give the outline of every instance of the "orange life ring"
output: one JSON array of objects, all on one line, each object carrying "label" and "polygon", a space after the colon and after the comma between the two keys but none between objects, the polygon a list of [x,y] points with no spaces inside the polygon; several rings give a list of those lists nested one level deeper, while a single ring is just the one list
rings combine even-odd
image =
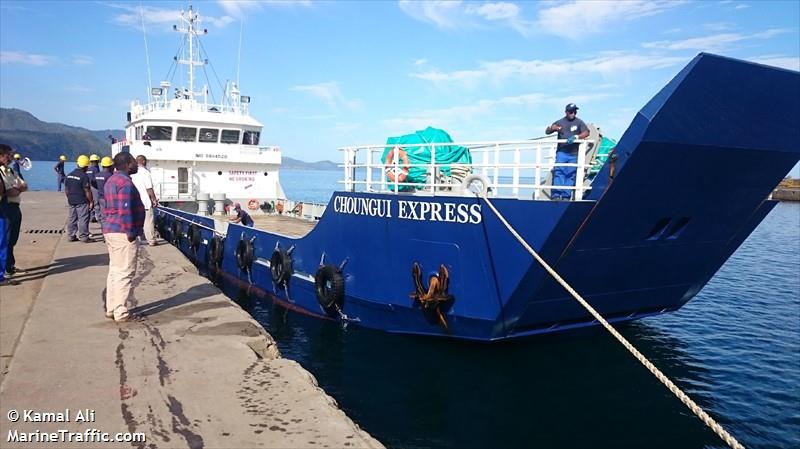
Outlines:
[{"label": "orange life ring", "polygon": [[[402,147],[396,146],[388,153],[386,160],[386,174],[388,179],[393,182],[404,182],[408,177],[410,165],[408,156]],[[395,171],[394,163],[395,159],[395,154],[397,154],[401,161],[400,169],[399,172]]]},{"label": "orange life ring", "polygon": [[276,204],[275,209],[279,214],[282,214],[284,210],[284,206],[282,201],[281,203],[280,201]]},{"label": "orange life ring", "polygon": [[247,208],[252,211],[254,211],[258,209],[260,204],[259,205],[259,201],[256,199],[250,199],[247,204]]}]

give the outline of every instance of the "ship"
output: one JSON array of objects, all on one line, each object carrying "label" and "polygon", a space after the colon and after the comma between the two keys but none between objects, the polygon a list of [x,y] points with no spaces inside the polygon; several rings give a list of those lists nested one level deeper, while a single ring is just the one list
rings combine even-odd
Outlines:
[{"label": "ship", "polygon": [[[235,201],[247,206],[252,213],[262,213],[271,210],[274,200],[286,198],[280,183],[281,148],[276,145],[264,144],[262,134],[263,124],[250,115],[251,96],[242,94],[238,82],[226,81],[219,98],[215,94],[205,68],[210,63],[200,38],[208,34],[208,30],[201,27],[202,18],[190,5],[188,9],[180,12],[180,22],[172,28],[181,35],[180,45],[168,72],[172,78],[160,82],[158,86],[149,88],[147,101],[133,100],[126,115],[125,137],[112,143],[111,155],[128,152],[135,156],[142,155],[146,157],[153,182],[153,189],[161,204],[194,212],[217,208],[229,208]],[[172,86],[181,65],[186,67],[186,86]],[[196,68],[202,68],[207,79],[201,85]]]},{"label": "ship", "polygon": [[[628,127],[604,158],[598,158],[596,135],[580,143],[576,181],[568,201],[553,201],[549,194],[557,139],[486,142],[417,142],[392,139],[373,145],[342,147],[342,188],[334,192],[319,219],[305,222],[273,212],[269,220],[254,228],[168,207],[157,208],[156,225],[160,233],[214,280],[236,286],[249,295],[313,317],[395,333],[486,341],[496,341],[598,325],[596,320],[539,264],[511,233],[511,228],[611,324],[677,311],[696,295],[776,205],[770,194],[800,158],[800,102],[800,73],[707,53],[698,54],[637,113]],[[422,150],[430,156],[427,162],[408,157]],[[778,119],[781,131],[772,131]]]}]

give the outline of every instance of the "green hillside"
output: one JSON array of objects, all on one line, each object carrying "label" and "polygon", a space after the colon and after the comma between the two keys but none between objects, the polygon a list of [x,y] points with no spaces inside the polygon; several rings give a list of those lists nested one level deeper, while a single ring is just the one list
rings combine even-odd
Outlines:
[{"label": "green hillside", "polygon": [[79,154],[87,154],[110,155],[110,142],[106,137],[109,133],[119,138],[125,134],[123,130],[105,130],[93,131],[82,128],[56,123],[43,122],[28,112],[17,109],[0,108],[0,142],[8,144],[25,157],[35,160],[57,160],[60,154],[65,154],[69,160],[75,160]]}]

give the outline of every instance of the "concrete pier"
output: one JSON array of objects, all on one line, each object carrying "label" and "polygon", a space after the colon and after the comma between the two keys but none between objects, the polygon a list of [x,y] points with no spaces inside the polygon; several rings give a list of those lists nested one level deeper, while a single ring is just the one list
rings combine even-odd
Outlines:
[{"label": "concrete pier", "polygon": [[[141,247],[135,286],[136,310],[148,316],[145,322],[119,324],[105,318],[102,303],[109,259],[97,225],[92,225],[95,243],[68,242],[58,231],[63,228],[66,211],[64,195],[54,192],[26,192],[23,196],[23,226],[16,252],[19,267],[27,270],[15,276],[20,285],[0,287],[0,383],[0,433],[3,447],[84,447],[201,448],[383,447],[380,443],[353,423],[318,386],[313,376],[295,362],[281,358],[273,339],[256,321],[197,273],[193,265],[172,246]],[[104,442],[96,438],[131,438],[125,432],[143,434],[144,442]],[[40,419],[60,419],[64,422],[36,422]],[[43,438],[64,438],[48,444]]]}]

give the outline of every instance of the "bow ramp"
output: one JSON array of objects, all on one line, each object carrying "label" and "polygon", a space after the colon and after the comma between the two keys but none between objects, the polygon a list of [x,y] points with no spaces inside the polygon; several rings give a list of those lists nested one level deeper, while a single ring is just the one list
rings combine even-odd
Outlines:
[{"label": "bow ramp", "polygon": [[[555,262],[556,268],[606,316],[624,319],[676,309],[691,300],[775,205],[768,195],[800,158],[800,73],[709,54],[699,54],[639,112],[618,143],[616,163],[606,165],[596,179],[588,199],[598,201]],[[590,317],[559,286],[549,279],[535,293],[518,291],[516,297],[527,304],[525,313],[507,325],[512,334],[531,332],[553,324],[551,311],[560,303],[559,323],[579,322]]]}]

